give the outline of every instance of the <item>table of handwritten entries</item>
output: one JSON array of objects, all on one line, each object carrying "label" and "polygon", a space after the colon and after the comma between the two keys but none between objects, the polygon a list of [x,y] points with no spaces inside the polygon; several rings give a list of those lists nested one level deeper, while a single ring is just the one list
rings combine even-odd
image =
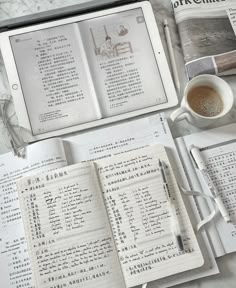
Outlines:
[{"label": "table of handwritten entries", "polygon": [[223,201],[231,216],[236,216],[236,188],[235,190],[236,184],[236,142],[234,141],[226,142],[223,146],[219,147],[216,145],[206,148],[202,150],[204,156],[207,157],[207,168],[217,188],[220,195],[223,199]]},{"label": "table of handwritten entries", "polygon": [[[219,145],[217,144],[207,147],[203,148],[201,151],[205,161],[209,174],[217,188],[218,191],[228,212],[229,212],[232,223],[226,225],[222,217],[216,217],[215,222],[216,228],[221,238],[221,242],[230,246],[234,245],[234,241],[232,241],[236,235],[236,188],[236,141],[232,140]],[[207,191],[206,187],[202,187],[205,193]],[[211,204],[208,205],[212,208]]]}]

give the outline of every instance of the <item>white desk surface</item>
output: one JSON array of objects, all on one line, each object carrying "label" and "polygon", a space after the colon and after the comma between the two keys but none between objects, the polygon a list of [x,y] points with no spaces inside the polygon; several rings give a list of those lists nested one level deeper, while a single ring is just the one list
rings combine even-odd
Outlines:
[{"label": "white desk surface", "polygon": [[[38,0],[8,0],[10,1],[0,0],[0,19],[3,20],[43,11],[51,9],[63,7],[76,4],[83,2],[88,2],[88,0],[46,0],[42,1]],[[164,36],[162,23],[165,17],[169,22],[170,30],[174,48],[181,84],[181,89],[179,99],[181,100],[184,88],[187,81],[186,79],[182,52],[175,22],[173,16],[173,11],[171,5],[171,0],[150,0],[153,6],[156,18],[163,43],[165,51],[167,51]],[[218,259],[219,268],[221,272],[219,275],[209,277],[179,285],[174,287],[189,288],[215,288],[219,287],[236,288],[236,253],[233,253]],[[178,123],[170,126],[174,138],[200,131],[200,129],[192,126],[185,121],[181,121]],[[9,87],[5,72],[1,55],[0,56],[0,98],[5,93],[9,94]],[[211,127],[216,127],[231,123],[236,123],[236,104],[229,115],[217,122]],[[228,76],[225,80],[230,84],[234,92],[236,98],[236,76]],[[0,140],[0,154],[6,152],[6,148],[2,146]],[[170,109],[166,113],[168,117],[174,109]],[[150,288],[158,288],[154,283],[150,284]]]}]

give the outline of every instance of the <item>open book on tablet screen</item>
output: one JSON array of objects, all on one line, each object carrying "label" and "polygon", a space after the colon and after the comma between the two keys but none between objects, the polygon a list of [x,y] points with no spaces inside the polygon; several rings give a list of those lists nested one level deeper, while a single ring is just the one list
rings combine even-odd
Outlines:
[{"label": "open book on tablet screen", "polygon": [[20,125],[30,130],[35,140],[46,138],[113,122],[146,113],[171,107],[177,105],[177,98],[157,27],[151,5],[148,1],[140,2],[94,12],[16,29],[11,29],[0,34],[1,47],[4,60]]}]

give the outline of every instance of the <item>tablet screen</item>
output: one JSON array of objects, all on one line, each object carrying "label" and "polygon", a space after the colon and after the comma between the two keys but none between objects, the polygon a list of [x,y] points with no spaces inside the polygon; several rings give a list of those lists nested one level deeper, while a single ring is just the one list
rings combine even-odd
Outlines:
[{"label": "tablet screen", "polygon": [[143,13],[142,8],[137,8],[112,14],[42,29],[31,32],[11,36],[10,41],[21,85],[31,127],[34,135],[56,130],[71,126],[136,110],[167,102],[158,67]]}]

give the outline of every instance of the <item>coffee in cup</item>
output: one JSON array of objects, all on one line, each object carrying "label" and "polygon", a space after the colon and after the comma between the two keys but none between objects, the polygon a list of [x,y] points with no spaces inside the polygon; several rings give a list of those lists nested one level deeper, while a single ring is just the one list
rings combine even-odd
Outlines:
[{"label": "coffee in cup", "polygon": [[189,105],[193,111],[200,115],[207,117],[211,117],[219,115],[223,110],[224,105],[222,100],[220,96],[216,90],[211,87],[207,86],[199,86],[191,89],[188,94],[188,101]]},{"label": "coffee in cup", "polygon": [[220,78],[216,76],[212,75],[201,75],[192,79],[187,85],[185,89],[183,99],[180,108],[173,112],[170,117],[172,121],[177,121],[181,120],[185,118],[188,122],[198,127],[206,127],[210,125],[220,118],[228,113],[233,106],[234,98],[232,90],[230,86],[227,82]]}]

